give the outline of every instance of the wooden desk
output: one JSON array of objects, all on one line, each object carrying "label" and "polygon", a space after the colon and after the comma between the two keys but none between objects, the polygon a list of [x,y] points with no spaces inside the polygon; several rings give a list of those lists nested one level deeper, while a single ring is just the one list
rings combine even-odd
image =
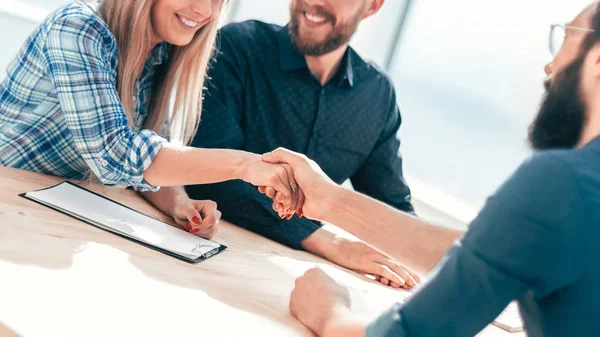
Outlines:
[{"label": "wooden desk", "polygon": [[[320,265],[342,282],[354,288],[365,300],[352,304],[369,317],[375,317],[394,302],[408,296],[406,292],[389,289],[347,272],[309,254],[292,250],[234,226],[224,223],[214,240],[230,247],[225,252],[196,265],[187,264],[108,233],[22,198],[17,194],[58,184],[62,179],[34,173],[0,167],[0,336],[46,337],[139,336],[271,336],[279,337],[313,336],[288,313],[288,300],[296,277],[315,265]],[[92,185],[86,187],[152,216],[168,219],[134,192],[114,187]],[[488,327],[480,336],[514,336],[494,327]]]}]

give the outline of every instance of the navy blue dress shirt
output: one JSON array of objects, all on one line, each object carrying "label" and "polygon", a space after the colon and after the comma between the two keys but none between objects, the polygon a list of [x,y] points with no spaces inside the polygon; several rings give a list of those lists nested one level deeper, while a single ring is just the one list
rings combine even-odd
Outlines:
[{"label": "navy blue dress shirt", "polygon": [[512,300],[518,300],[528,337],[600,336],[600,287],[600,244],[600,137],[581,149],[547,151],[537,154],[523,164],[487,203],[466,234],[450,251],[440,264],[430,282],[425,285],[404,305],[396,305],[367,328],[367,337],[439,336],[450,337],[473,336],[494,320]]},{"label": "navy blue dress shirt", "polygon": [[[392,81],[375,66],[362,60],[352,48],[347,49],[338,72],[329,82],[322,86],[309,71],[304,56],[297,51],[291,42],[287,28],[255,21],[248,22],[231,24],[221,29],[218,38],[218,54],[210,69],[200,126],[193,143],[195,147],[239,149],[260,154],[282,147],[305,154],[317,162],[330,177],[339,184],[350,178],[355,189],[404,211],[413,212],[410,200],[410,193],[402,173],[402,159],[399,153],[400,142],[396,135],[402,122]],[[302,241],[320,227],[319,223],[295,217],[289,221],[282,221],[271,208],[272,202],[253,187],[240,181],[217,184],[186,187],[190,196],[197,199],[211,199],[218,203],[225,219],[294,248],[299,248]]]}]

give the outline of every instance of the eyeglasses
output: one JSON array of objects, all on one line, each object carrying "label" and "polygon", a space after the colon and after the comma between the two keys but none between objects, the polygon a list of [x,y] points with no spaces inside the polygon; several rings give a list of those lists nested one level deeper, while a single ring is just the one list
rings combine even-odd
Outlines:
[{"label": "eyeglasses", "polygon": [[568,29],[590,33],[595,31],[592,29],[566,25],[568,24],[554,24],[551,25],[549,45],[552,56],[556,57],[560,50],[564,42],[566,35],[566,30]]}]

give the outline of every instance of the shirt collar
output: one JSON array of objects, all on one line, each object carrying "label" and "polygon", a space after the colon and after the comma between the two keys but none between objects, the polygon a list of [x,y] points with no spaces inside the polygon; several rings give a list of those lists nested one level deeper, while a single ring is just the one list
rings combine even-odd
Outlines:
[{"label": "shirt collar", "polygon": [[[280,30],[278,39],[279,47],[280,67],[284,72],[302,69],[308,69],[308,67],[304,55],[297,51],[291,41],[289,34],[289,24]],[[339,78],[337,85],[340,86],[346,83],[352,88],[354,84],[354,74],[352,53],[352,49],[349,47],[343,57],[340,69],[333,79],[335,80]]]},{"label": "shirt collar", "polygon": [[161,42],[152,50],[150,54],[146,63],[147,66],[152,67],[159,65],[163,63],[168,59],[169,55],[169,46],[167,42]]},{"label": "shirt collar", "polygon": [[349,87],[353,87],[354,83],[354,70],[353,63],[352,50],[349,46],[344,55],[340,68],[342,70],[341,75],[338,85],[343,85],[341,84],[348,83]]}]

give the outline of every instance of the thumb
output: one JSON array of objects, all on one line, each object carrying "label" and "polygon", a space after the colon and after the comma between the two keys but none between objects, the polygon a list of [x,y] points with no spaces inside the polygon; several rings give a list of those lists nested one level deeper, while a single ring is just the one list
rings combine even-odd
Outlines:
[{"label": "thumb", "polygon": [[264,154],[262,158],[265,162],[273,164],[282,163],[286,163],[292,166],[297,165],[302,160],[302,156],[287,149],[280,148],[268,153]]},{"label": "thumb", "polygon": [[189,208],[186,213],[186,215],[189,221],[193,228],[196,228],[200,226],[202,222],[202,217],[199,212],[194,206],[193,208]]}]

